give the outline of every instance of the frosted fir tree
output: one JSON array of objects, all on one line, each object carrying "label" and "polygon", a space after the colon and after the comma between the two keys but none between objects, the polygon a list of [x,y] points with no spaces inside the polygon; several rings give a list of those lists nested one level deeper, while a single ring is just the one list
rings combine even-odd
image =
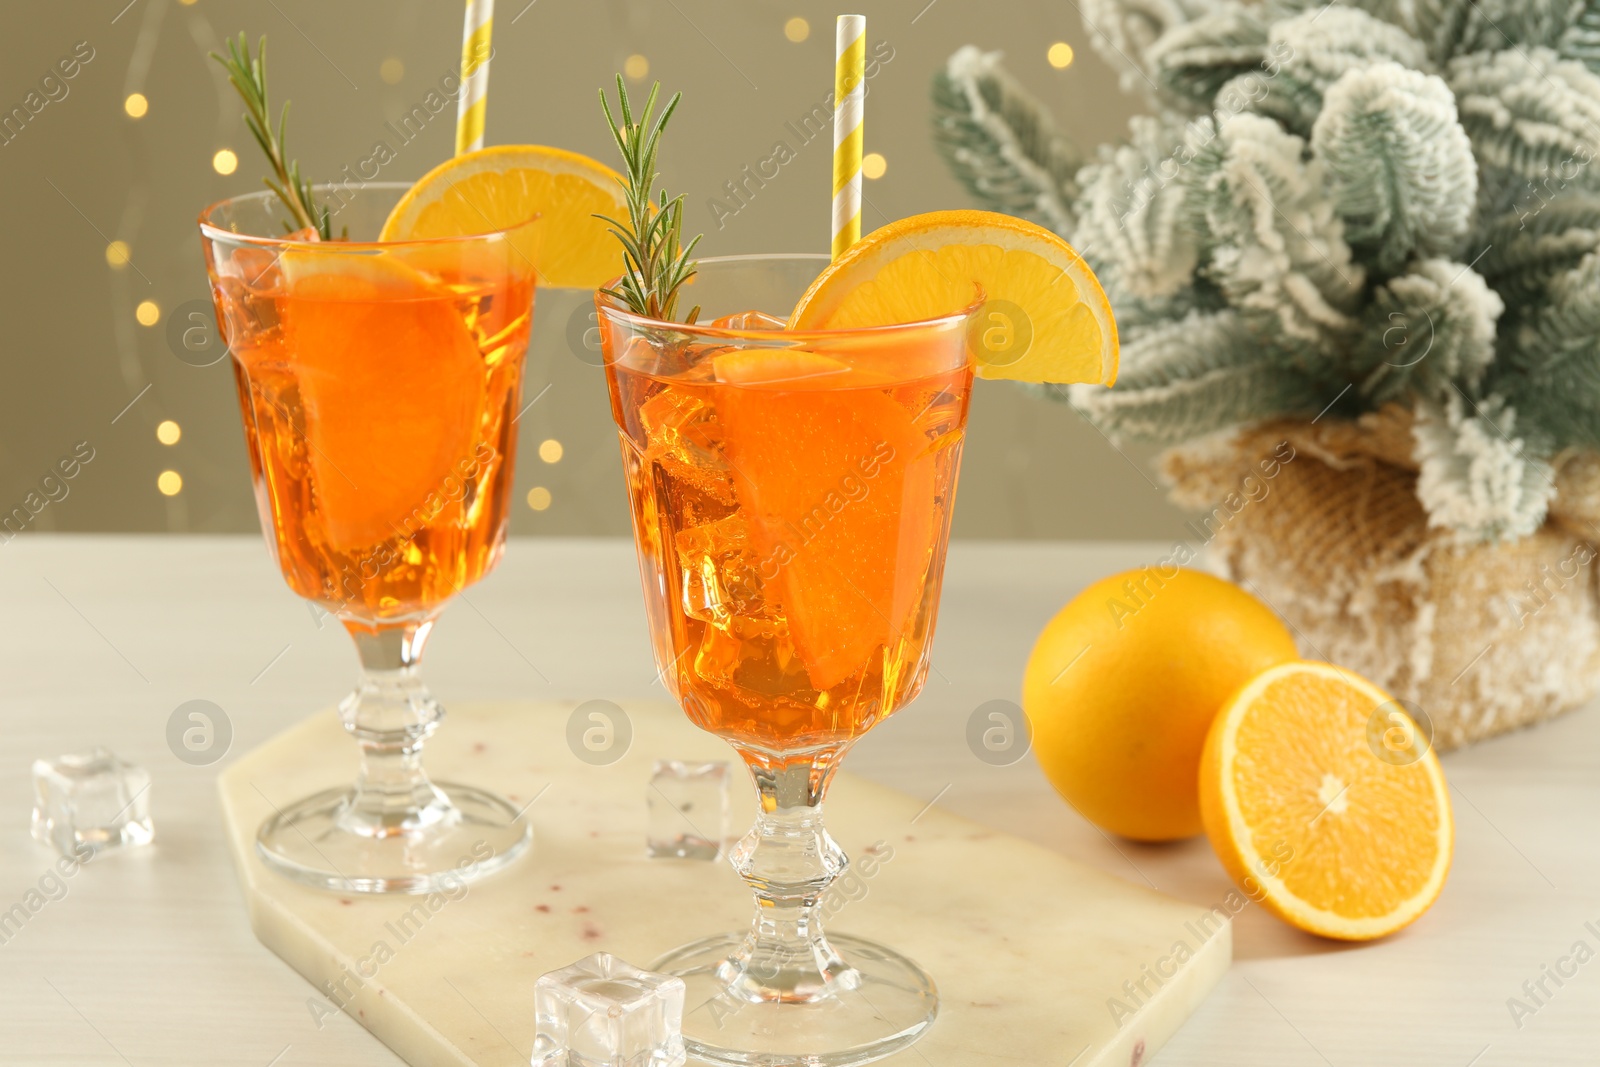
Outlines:
[{"label": "frosted fir tree", "polygon": [[984,205],[1032,219],[1069,238],[1096,270],[1116,308],[1122,339],[1121,377],[1115,389],[1077,385],[1061,392],[1112,436],[1174,444],[1223,428],[1275,417],[1353,416],[1395,403],[1412,410],[1419,495],[1432,523],[1480,540],[1515,538],[1539,528],[1555,490],[1550,462],[1567,450],[1600,448],[1600,58],[1599,0],[1268,0],[1081,0],[1095,46],[1153,109],[1132,122],[1128,140],[1085,157],[1003,68],[998,54],[963,47],[935,80],[935,138],[954,172]]}]

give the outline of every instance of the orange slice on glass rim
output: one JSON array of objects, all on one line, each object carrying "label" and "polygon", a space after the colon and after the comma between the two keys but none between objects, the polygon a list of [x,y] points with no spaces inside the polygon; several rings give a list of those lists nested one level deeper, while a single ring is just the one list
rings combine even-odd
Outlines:
[{"label": "orange slice on glass rim", "polygon": [[978,377],[1045,383],[1114,383],[1118,366],[1117,329],[1110,305],[1092,270],[1068,243],[1040,226],[1007,215],[973,210],[954,210],[910,216],[876,230],[823,270],[796,306],[787,324],[792,330],[849,329],[912,322],[959,313],[982,299],[986,302],[973,321],[971,338]]},{"label": "orange slice on glass rim", "polygon": [[1405,711],[1383,690],[1346,670],[1318,662],[1293,662],[1266,669],[1234,695],[1214,720],[1203,753],[1200,774],[1201,812],[1207,835],[1230,876],[1252,899],[1297,928],[1332,939],[1367,940],[1393,933],[1422,915],[1440,894],[1453,853],[1453,823],[1446,782],[1435,753]]},{"label": "orange slice on glass rim", "polygon": [[380,241],[396,241],[481,234],[528,224],[542,285],[594,289],[617,275],[619,261],[615,242],[596,213],[621,218],[626,210],[619,174],[604,164],[577,153],[547,146],[509,145],[486,148],[449,159],[416,182],[392,211],[381,231]]}]

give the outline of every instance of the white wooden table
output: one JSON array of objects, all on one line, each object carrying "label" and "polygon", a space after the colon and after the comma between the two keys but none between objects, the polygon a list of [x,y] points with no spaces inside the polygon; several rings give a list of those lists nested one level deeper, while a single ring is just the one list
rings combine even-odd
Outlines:
[{"label": "white wooden table", "polygon": [[[86,865],[0,942],[0,1065],[392,1066],[400,1061],[346,1016],[315,1023],[306,984],[251,937],[222,840],[213,781],[218,767],[183,764],[166,747],[166,720],[181,702],[198,698],[218,703],[231,719],[235,755],[342,695],[355,676],[349,639],[290,595],[257,538],[68,537],[36,535],[0,547],[0,913],[38,889],[54,855],[28,837],[31,758],[102,743],[152,770],[156,846]],[[1439,904],[1413,928],[1379,945],[1343,946],[1301,935],[1251,906],[1236,918],[1234,969],[1157,1061],[1165,1067],[1578,1064],[1600,1063],[1600,713],[1591,710],[1445,758],[1459,826],[1455,868]],[[1204,840],[1157,848],[1108,839],[1057,800],[1031,760],[997,769],[975,759],[964,741],[968,715],[987,699],[1017,699],[1021,670],[1035,633],[1062,603],[1094,577],[1161,558],[1168,545],[960,544],[951,551],[932,679],[918,703],[868,738],[850,758],[850,769],[1204,907],[1223,900],[1230,886]],[[516,540],[499,570],[446,614],[431,647],[426,671],[440,699],[657,697],[631,546],[623,541]],[[1535,1009],[1513,1020],[1508,997]],[[1580,941],[1589,948],[1582,965],[1569,958]]]}]

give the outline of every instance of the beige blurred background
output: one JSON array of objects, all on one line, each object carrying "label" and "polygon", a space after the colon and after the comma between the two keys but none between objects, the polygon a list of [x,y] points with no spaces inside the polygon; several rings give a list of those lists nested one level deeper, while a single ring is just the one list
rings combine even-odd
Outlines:
[{"label": "beige blurred background", "polygon": [[[207,202],[258,188],[264,166],[240,119],[241,106],[207,53],[239,30],[267,36],[274,100],[292,99],[288,147],[314,181],[357,161],[458,62],[461,10],[459,0],[99,0],[35,5],[0,38],[0,113],[18,107],[62,57],[93,55],[0,151],[0,246],[5,257],[3,371],[0,388],[0,514],[21,503],[60,459],[86,441],[94,456],[32,522],[30,530],[236,532],[258,529],[232,378],[225,362],[196,368],[174,356],[168,328],[207,293],[194,219]],[[662,166],[668,189],[687,192],[687,230],[704,231],[703,254],[827,249],[829,147],[816,141],[731,218],[712,213],[709,200],[758,160],[831,88],[833,6],[801,0],[498,0],[488,124],[489,143],[553,143],[615,163],[595,95],[626,64],[686,96],[665,143]],[[1014,73],[1054,107],[1065,131],[1086,145],[1118,137],[1135,105],[1090,46],[1075,5],[1054,0],[857,0],[873,44],[886,41],[893,54],[870,84],[866,148],[884,156],[885,173],[865,185],[864,228],[920,211],[969,205],[930,143],[930,77],[961,44],[1004,50]],[[1116,451],[1071,409],[992,382],[976,390],[954,531],[961,538],[1179,538],[1183,516],[1164,501],[1143,450]],[[539,304],[524,397],[545,393],[522,419],[513,533],[537,535],[626,534],[629,520],[601,370],[568,340],[575,302],[555,297]],[[451,152],[453,119],[442,115],[383,169],[384,178],[414,180]],[[1056,41],[1072,46],[1073,62],[1059,70],[1046,57]],[[237,153],[237,170],[222,175],[213,160],[223,148]]]}]

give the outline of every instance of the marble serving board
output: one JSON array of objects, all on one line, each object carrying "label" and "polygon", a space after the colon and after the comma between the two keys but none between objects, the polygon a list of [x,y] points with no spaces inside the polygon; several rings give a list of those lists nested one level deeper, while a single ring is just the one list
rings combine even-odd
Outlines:
[{"label": "marble serving board", "polygon": [[[478,884],[435,897],[339,895],[293,885],[265,869],[253,848],[256,828],[276,806],[354,777],[355,748],[331,711],[314,716],[241,757],[218,780],[224,816],[253,928],[259,939],[308,980],[308,1010],[347,1012],[414,1067],[511,1067],[528,1063],[534,1032],[532,989],[537,976],[601,949],[642,966],[684,941],[748,924],[749,891],[725,863],[646,858],[646,788],[654,759],[732,759],[731,750],[666,706],[626,705],[633,735],[625,756],[605,767],[581,762],[567,745],[572,703],[456,705],[426,753],[431,774],[494,788],[527,808],[536,835],[532,854]],[[859,880],[829,928],[869,935],[908,954],[934,975],[941,993],[941,1015],[922,1042],[883,1063],[919,1067],[1135,1067],[1148,1062],[1221,978],[1231,961],[1231,929],[1200,910],[878,785],[841,773],[829,797],[829,826],[851,855],[883,842],[873,878]],[[754,803],[742,770],[735,779],[734,832],[749,826]]]}]

